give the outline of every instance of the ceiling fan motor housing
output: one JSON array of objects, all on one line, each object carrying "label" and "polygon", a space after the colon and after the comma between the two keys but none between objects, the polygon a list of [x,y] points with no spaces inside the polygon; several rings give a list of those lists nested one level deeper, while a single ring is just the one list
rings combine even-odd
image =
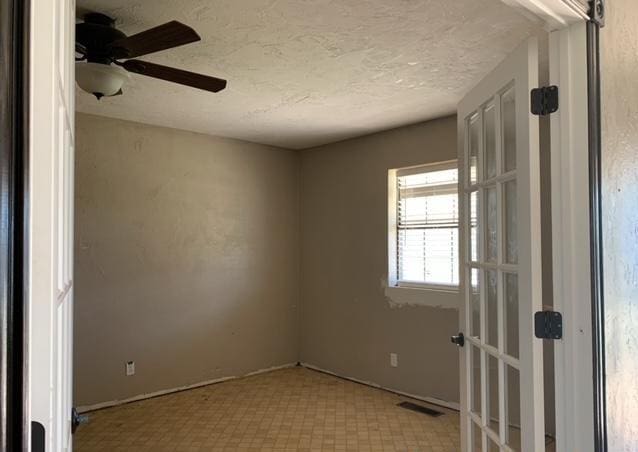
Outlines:
[{"label": "ceiling fan motor housing", "polygon": [[86,49],[86,60],[93,63],[110,64],[114,61],[109,46],[112,42],[127,37],[124,33],[116,29],[114,25],[115,21],[110,17],[100,13],[89,13],[84,16],[84,22],[76,24],[76,41]]}]

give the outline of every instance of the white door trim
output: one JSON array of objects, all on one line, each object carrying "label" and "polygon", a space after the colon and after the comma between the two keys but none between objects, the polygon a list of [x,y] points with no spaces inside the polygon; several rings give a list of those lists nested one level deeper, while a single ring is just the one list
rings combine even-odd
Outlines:
[{"label": "white door trim", "polygon": [[551,136],[552,236],[554,309],[563,313],[563,339],[555,342],[555,395],[557,452],[594,452],[594,404],[590,264],[589,148],[588,137],[589,124],[588,113],[586,22],[589,18],[588,2],[581,0],[501,0],[540,19],[550,33],[549,49],[550,84],[559,86],[559,110],[551,116]]},{"label": "white door trim", "polygon": [[[42,2],[31,6],[30,35],[30,98],[29,215],[29,240],[30,245],[28,261],[29,282],[28,359],[28,395],[27,418],[43,425],[46,432],[51,432],[53,423],[53,408],[42,401],[50,401],[52,391],[50,377],[53,372],[49,357],[53,338],[52,323],[55,294],[53,281],[54,239],[50,226],[53,222],[52,196],[53,178],[53,162],[56,122],[52,119],[57,94],[53,82],[56,53],[54,47],[55,40],[54,23],[51,18],[56,16],[55,5],[50,2]],[[32,437],[29,431],[28,440]],[[51,449],[49,442],[46,448]]]},{"label": "white door trim", "polygon": [[563,313],[563,340],[555,342],[555,359],[557,452],[594,452],[593,362],[592,337],[590,265],[590,225],[589,188],[588,101],[587,79],[586,24],[582,22],[550,34],[550,84],[559,86],[560,107],[551,117],[551,161],[553,261],[553,279],[554,309]]},{"label": "white door trim", "polygon": [[502,0],[504,3],[529,13],[544,22],[547,29],[551,31],[560,29],[575,23],[581,22],[589,18],[588,7],[579,0]]},{"label": "white door trim", "polygon": [[29,238],[30,246],[28,260],[29,271],[28,366],[28,419],[42,424],[45,430],[45,450],[57,452],[71,452],[72,364],[73,264],[73,207],[74,89],[74,43],[75,0],[50,0],[32,3],[30,27],[30,71]]}]

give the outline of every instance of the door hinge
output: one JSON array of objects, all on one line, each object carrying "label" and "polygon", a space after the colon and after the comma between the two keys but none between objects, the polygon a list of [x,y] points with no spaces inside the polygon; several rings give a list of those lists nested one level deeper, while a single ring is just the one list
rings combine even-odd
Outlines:
[{"label": "door hinge", "polygon": [[590,8],[589,13],[590,20],[597,25],[602,28],[605,24],[605,0],[590,0],[589,3]]},{"label": "door hinge", "polygon": [[536,88],[531,90],[531,113],[535,115],[544,116],[556,112],[559,107],[559,91],[557,86],[551,84],[551,86]]},{"label": "door hinge", "polygon": [[535,337],[543,339],[549,339],[553,340],[562,339],[562,332],[563,328],[562,323],[562,315],[560,312],[552,311],[540,311],[535,313],[534,317],[535,331]]},{"label": "door hinge", "polygon": [[31,452],[45,452],[45,443],[46,439],[45,430],[44,426],[40,423],[32,420],[31,425]]}]

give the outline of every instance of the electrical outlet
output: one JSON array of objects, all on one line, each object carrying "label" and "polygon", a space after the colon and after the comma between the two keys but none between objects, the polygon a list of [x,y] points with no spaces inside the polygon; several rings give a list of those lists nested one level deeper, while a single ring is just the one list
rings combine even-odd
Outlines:
[{"label": "electrical outlet", "polygon": [[135,362],[133,361],[128,361],[126,364],[126,376],[131,376],[135,374]]},{"label": "electrical outlet", "polygon": [[394,353],[390,353],[390,363],[391,367],[398,367],[398,354]]}]

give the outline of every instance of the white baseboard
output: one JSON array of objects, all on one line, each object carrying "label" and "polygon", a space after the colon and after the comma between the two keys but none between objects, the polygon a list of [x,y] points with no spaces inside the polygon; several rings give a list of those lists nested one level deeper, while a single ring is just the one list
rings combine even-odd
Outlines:
[{"label": "white baseboard", "polygon": [[298,363],[290,363],[282,365],[275,366],[250,372],[246,374],[238,376],[231,376],[199,382],[179,387],[162,390],[138,395],[128,398],[119,400],[109,401],[99,403],[90,405],[77,407],[78,413],[84,413],[101,409],[120,405],[156,397],[182,391],[201,387],[226,381],[252,376],[282,369],[294,367]]},{"label": "white baseboard", "polygon": [[[84,413],[101,409],[125,404],[182,391],[201,387],[222,382],[261,374],[277,370],[294,367],[298,363],[289,363],[287,364],[256,370],[240,376],[231,376],[199,382],[179,387],[173,388],[137,395],[129,398],[98,403],[90,405],[77,407],[78,413]],[[391,392],[396,394],[454,410],[459,412],[460,408],[459,403],[442,400],[437,398],[417,395],[386,387],[373,382],[361,380],[356,378],[343,375],[318,367],[309,363],[301,362],[300,365],[306,368],[338,377],[361,384]]]},{"label": "white baseboard", "polygon": [[460,411],[460,403],[447,401],[432,397],[415,395],[402,391],[386,387],[376,383],[362,380],[352,377],[342,375],[305,362],[300,362],[301,366],[324,373],[375,388],[380,389],[400,395],[453,410]]}]

